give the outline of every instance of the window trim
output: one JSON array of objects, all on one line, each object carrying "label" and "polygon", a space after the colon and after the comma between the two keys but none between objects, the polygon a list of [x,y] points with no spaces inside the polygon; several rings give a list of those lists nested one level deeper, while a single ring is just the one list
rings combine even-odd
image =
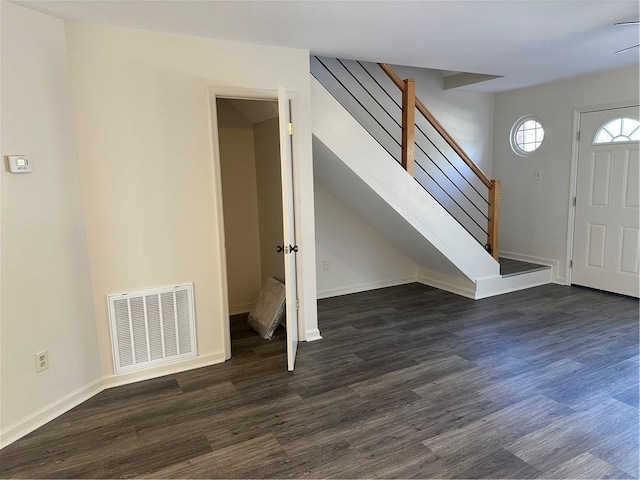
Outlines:
[{"label": "window trim", "polygon": [[[546,134],[544,126],[541,120],[536,116],[531,114],[527,114],[519,118],[513,125],[510,131],[510,144],[513,152],[519,156],[524,157],[529,157],[535,154],[540,148],[544,142]],[[538,123],[542,129],[543,133],[543,138],[538,146],[533,150],[528,152],[523,150],[519,146],[516,141],[516,135],[518,130],[523,124],[530,120],[532,120]]]}]

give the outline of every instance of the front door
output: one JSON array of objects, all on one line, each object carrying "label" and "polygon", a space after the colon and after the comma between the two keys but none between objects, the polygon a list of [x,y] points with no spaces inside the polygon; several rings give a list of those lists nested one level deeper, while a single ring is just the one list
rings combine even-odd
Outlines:
[{"label": "front door", "polygon": [[639,297],[639,205],[639,151],[640,129],[638,107],[630,107],[581,114],[575,215],[572,283],[617,293]]},{"label": "front door", "polygon": [[296,244],[295,233],[292,151],[291,139],[293,135],[290,117],[290,100],[284,89],[280,88],[278,92],[281,166],[282,190],[283,216],[284,260],[285,267],[286,317],[287,350],[288,368],[291,372],[294,368],[297,350],[298,336],[296,263],[296,253],[298,249]]}]

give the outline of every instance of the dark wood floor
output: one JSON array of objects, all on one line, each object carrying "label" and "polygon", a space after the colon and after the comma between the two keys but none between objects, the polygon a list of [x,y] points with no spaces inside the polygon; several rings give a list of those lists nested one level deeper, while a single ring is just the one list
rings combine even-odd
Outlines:
[{"label": "dark wood floor", "polygon": [[474,302],[418,283],[319,301],[319,315],[323,341],[301,344],[295,373],[286,372],[282,329],[273,341],[262,341],[241,323],[234,324],[233,359],[227,363],[131,385],[107,390],[0,452],[0,476],[42,478],[268,478],[638,478],[638,301],[582,288],[551,285]]}]

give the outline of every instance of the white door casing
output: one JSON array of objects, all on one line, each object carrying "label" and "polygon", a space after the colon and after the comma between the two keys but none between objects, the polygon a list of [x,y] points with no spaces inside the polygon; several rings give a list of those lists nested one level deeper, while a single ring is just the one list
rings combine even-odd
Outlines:
[{"label": "white door casing", "polygon": [[640,285],[639,276],[639,239],[639,174],[639,157],[638,142],[617,142],[602,144],[594,144],[594,137],[601,126],[616,118],[630,118],[638,120],[638,106],[582,113],[580,117],[580,137],[578,149],[575,220],[574,229],[572,283],[617,293],[638,297]]},{"label": "white door casing", "polygon": [[295,217],[293,195],[293,179],[292,146],[291,142],[292,132],[290,128],[290,100],[282,86],[278,92],[281,168],[282,186],[284,254],[286,302],[285,312],[286,316],[287,356],[288,370],[293,372],[297,352],[298,334],[297,301],[296,256],[297,247],[295,235]]}]

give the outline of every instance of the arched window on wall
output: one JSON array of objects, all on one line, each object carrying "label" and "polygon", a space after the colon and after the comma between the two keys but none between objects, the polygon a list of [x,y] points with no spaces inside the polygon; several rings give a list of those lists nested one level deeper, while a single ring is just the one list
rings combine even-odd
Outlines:
[{"label": "arched window on wall", "polygon": [[640,122],[634,119],[628,118],[618,118],[608,122],[599,128],[594,137],[593,144],[603,144],[625,142],[635,142],[640,141]]}]

